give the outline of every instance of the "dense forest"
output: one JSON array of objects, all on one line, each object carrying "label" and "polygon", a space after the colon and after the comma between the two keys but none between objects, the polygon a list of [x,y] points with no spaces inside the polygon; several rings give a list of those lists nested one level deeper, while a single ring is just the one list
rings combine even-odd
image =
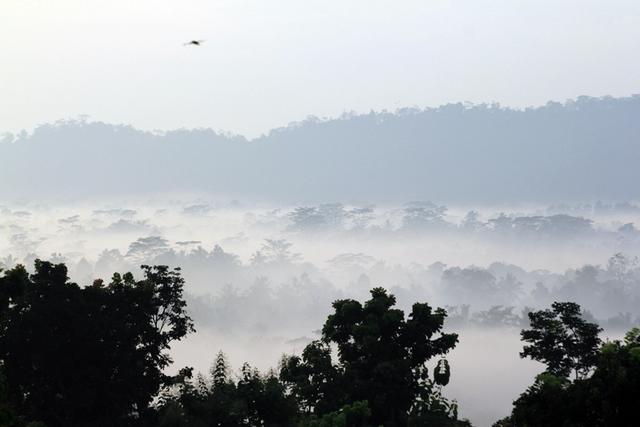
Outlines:
[{"label": "dense forest", "polygon": [[[284,355],[275,368],[263,373],[246,364],[236,374],[222,352],[213,356],[210,373],[196,373],[191,367],[173,367],[174,374],[168,374],[172,361],[167,350],[197,328],[189,314],[180,269],[142,265],[142,277],[137,281],[131,273],[113,275],[109,283],[98,278],[85,287],[69,281],[66,265],[36,260],[32,275],[21,264],[2,272],[0,279],[0,424],[7,427],[168,426],[470,426],[469,421],[459,419],[457,402],[446,397],[443,390],[456,370],[445,357],[459,344],[459,335],[449,330],[446,310],[416,301],[407,312],[396,307],[396,297],[383,288],[372,288],[365,303],[350,299],[336,299],[317,339],[307,344],[301,354]],[[496,422],[495,426],[619,426],[634,418],[640,399],[640,328],[631,328],[622,340],[603,342],[599,336],[603,329],[585,317],[580,305],[570,302],[552,302],[548,308],[527,313],[528,323],[521,332],[523,347],[520,356],[542,362],[546,368],[514,402],[512,415]]]},{"label": "dense forest", "polygon": [[[140,264],[179,267],[186,282],[183,295],[198,331],[173,344],[168,352],[176,362],[167,372],[186,365],[206,374],[219,349],[236,371],[246,360],[263,373],[275,368],[282,354],[300,354],[306,345],[323,337],[321,326],[332,312],[332,302],[345,299],[368,301],[371,289],[381,285],[396,297],[396,307],[408,313],[417,300],[447,310],[446,328],[459,334],[459,343],[447,358],[456,373],[445,390],[458,401],[459,415],[480,427],[487,427],[507,414],[514,397],[532,383],[541,366],[534,359],[519,359],[519,331],[529,325],[529,313],[548,308],[554,301],[572,301],[581,305],[583,318],[602,327],[602,339],[619,340],[640,321],[640,275],[638,218],[640,207],[636,201],[610,203],[593,201],[576,204],[517,206],[455,206],[419,200],[398,205],[358,205],[334,203],[279,206],[217,201],[213,198],[178,196],[174,199],[130,199],[51,204],[37,202],[5,203],[0,207],[0,268],[10,270],[21,264],[32,274],[35,259],[66,264],[70,281],[86,285],[117,272],[131,271],[136,281],[144,279]],[[494,378],[492,395],[484,393],[486,378]],[[514,374],[501,375],[506,368]]]},{"label": "dense forest", "polygon": [[0,2],[0,427],[640,427],[640,185],[640,0],[511,1],[263,0],[10,1]]},{"label": "dense forest", "polygon": [[[57,186],[55,198],[86,198],[117,195],[184,192],[207,192],[242,199],[265,200],[282,203],[336,200],[346,202],[397,202],[409,200],[435,200],[470,203],[523,202],[572,202],[582,200],[634,200],[640,197],[637,187],[633,185],[640,177],[636,163],[639,154],[636,142],[640,133],[640,96],[596,98],[584,97],[562,103],[552,102],[540,107],[520,110],[491,105],[450,104],[435,108],[349,114],[333,119],[311,118],[270,132],[253,140],[208,129],[182,129],[166,132],[149,132],[122,125],[114,125],[81,119],[41,125],[31,133],[6,134],[0,142],[0,158],[5,160],[0,171],[0,192],[10,199],[51,199],[53,195],[40,183],[55,175]],[[32,174],[22,174],[22,160],[29,158]]]},{"label": "dense forest", "polygon": [[[640,232],[635,225],[640,209],[635,203],[601,203],[533,208],[528,212],[462,210],[429,202],[414,202],[396,207],[350,206],[335,203],[284,208],[232,208],[204,203],[177,203],[141,206],[140,202],[115,209],[98,205],[61,207],[44,205],[0,206],[0,251],[0,268],[9,269],[20,263],[30,267],[36,258],[67,264],[72,280],[88,283],[98,277],[109,277],[113,271],[137,271],[138,264],[180,266],[189,284],[187,297],[200,323],[237,331],[266,318],[268,327],[283,328],[287,323],[307,321],[313,330],[326,314],[321,304],[319,312],[305,308],[303,317],[281,307],[306,306],[308,301],[320,300],[326,305],[347,295],[362,298],[376,284],[386,284],[404,305],[424,299],[449,308],[459,322],[482,321],[479,314],[500,306],[506,315],[502,323],[519,325],[527,308],[541,308],[558,299],[578,302],[606,327],[627,328],[640,316],[639,301],[640,262],[635,255],[640,248]],[[241,318],[229,312],[226,319],[223,307],[250,306],[252,311]]]}]

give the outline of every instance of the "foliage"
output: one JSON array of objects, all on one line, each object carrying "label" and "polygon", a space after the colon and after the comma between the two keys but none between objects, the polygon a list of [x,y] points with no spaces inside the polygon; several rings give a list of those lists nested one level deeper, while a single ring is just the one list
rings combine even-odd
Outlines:
[{"label": "foliage", "polygon": [[297,417],[296,401],[285,393],[285,388],[274,374],[262,375],[247,364],[243,365],[239,379],[235,381],[228,375],[228,367],[223,354],[219,352],[209,378],[201,377],[194,381],[187,377],[181,382],[166,390],[161,397],[158,407],[158,427],[241,426],[267,426],[280,427],[293,426]]},{"label": "foliage", "polygon": [[[493,427],[597,427],[631,425],[629,421],[637,418],[637,409],[640,403],[640,329],[634,327],[625,336],[624,341],[615,341],[602,344],[597,339],[598,325],[588,324],[578,317],[579,305],[567,303],[553,305],[553,312],[562,314],[561,319],[554,319],[548,309],[539,317],[533,316],[532,324],[545,325],[536,332],[542,335],[527,334],[523,330],[523,338],[535,336],[534,344],[541,347],[535,350],[549,363],[549,369],[536,377],[535,382],[514,403],[512,415],[495,423]],[[551,357],[541,351],[550,348],[552,342],[556,342],[558,347]],[[570,381],[567,374],[569,369],[576,369],[581,375]],[[564,329],[570,327],[573,340],[569,340]],[[593,349],[595,339],[597,347]]]},{"label": "foliage", "polygon": [[115,274],[108,286],[99,280],[84,288],[68,281],[66,266],[37,260],[35,264],[35,274],[29,275],[22,265],[10,270],[0,279],[1,322],[0,339],[0,358],[5,372],[8,400],[26,419],[43,421],[48,427],[67,426],[132,426],[152,417],[150,405],[162,384],[170,380],[161,372],[172,362],[166,351],[172,341],[181,339],[194,328],[186,313],[182,292],[184,283],[178,271],[171,271],[165,266],[153,267],[143,266],[144,279],[136,282],[130,273],[123,275]]},{"label": "foliage", "polygon": [[371,426],[370,422],[371,414],[367,401],[358,401],[344,406],[337,411],[326,414],[319,417],[312,415],[304,419],[299,423],[299,427],[366,427]]},{"label": "foliage", "polygon": [[602,330],[597,324],[588,322],[581,317],[581,307],[577,303],[565,302],[554,302],[550,309],[532,312],[528,314],[532,329],[521,331],[522,340],[530,344],[525,346],[520,357],[528,357],[546,364],[548,372],[557,376],[566,377],[573,371],[577,379],[586,376],[595,363],[597,356],[597,349],[601,342],[598,335]]},{"label": "foliage", "polygon": [[568,413],[573,411],[570,401],[567,400],[566,390],[570,383],[568,379],[545,372],[537,376],[533,385],[528,388],[514,403],[514,407],[512,415],[508,418],[501,421],[494,425],[501,426],[550,426],[564,426]]},{"label": "foliage", "polygon": [[[429,403],[433,395],[433,383],[429,378],[425,362],[435,356],[445,354],[456,345],[458,339],[456,334],[441,333],[446,313],[442,308],[434,310],[427,304],[415,303],[407,320],[401,310],[392,308],[397,300],[380,287],[371,290],[371,299],[363,304],[354,300],[339,300],[333,303],[334,313],[328,317],[322,330],[322,341],[311,343],[300,358],[292,356],[283,361],[280,377],[300,400],[307,411],[323,415],[337,410],[348,402],[367,401],[371,411],[371,420],[374,425],[382,424],[386,426],[406,425],[410,412],[425,409],[447,410],[446,406],[438,407]],[[331,343],[337,347],[338,364],[333,364],[331,360]]]},{"label": "foliage", "polygon": [[288,386],[291,393],[297,400],[303,413],[327,414],[338,410],[348,399],[345,394],[344,371],[341,367],[334,365],[331,358],[331,349],[328,343],[324,341],[313,341],[304,348],[301,357],[295,356],[284,357],[281,362],[280,379]]},{"label": "foliage", "polygon": [[[10,427],[122,427],[127,426],[149,427],[262,426],[268,427],[391,426],[469,426],[468,421],[457,421],[457,403],[443,398],[442,387],[449,383],[451,372],[448,361],[442,357],[457,344],[457,335],[442,332],[446,312],[417,302],[405,319],[405,312],[395,308],[395,297],[382,288],[372,289],[370,299],[363,304],[353,300],[336,300],[322,330],[322,339],[309,344],[299,356],[283,357],[278,376],[272,370],[264,375],[245,363],[238,376],[233,376],[224,352],[218,353],[207,377],[199,373],[194,379],[192,368],[183,368],[174,377],[163,374],[172,362],[168,354],[171,343],[194,330],[183,297],[184,282],[178,269],[170,270],[165,266],[142,266],[143,280],[135,280],[132,274],[114,274],[109,284],[96,279],[91,286],[81,287],[69,281],[65,265],[35,260],[35,274],[29,274],[21,264],[5,272],[0,279],[0,425]],[[425,363],[435,356],[441,356],[431,378]],[[288,245],[281,245],[281,260],[288,257]],[[332,349],[337,349],[337,362],[332,359]],[[635,343],[637,332],[628,338]]]},{"label": "foliage", "polygon": [[6,381],[3,367],[4,366],[0,365],[0,426],[7,427],[21,427],[23,424],[12,406],[9,402],[8,397],[8,393]]}]

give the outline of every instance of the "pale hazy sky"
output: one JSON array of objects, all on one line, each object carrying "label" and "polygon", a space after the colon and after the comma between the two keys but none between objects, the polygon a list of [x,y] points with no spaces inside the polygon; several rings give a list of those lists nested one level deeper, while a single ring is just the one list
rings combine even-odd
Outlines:
[{"label": "pale hazy sky", "polygon": [[[0,133],[88,113],[94,119],[152,129],[205,126],[252,136],[310,115],[335,116],[345,111],[393,110],[405,106],[432,106],[455,101],[493,102],[520,107],[575,97],[582,94],[624,96],[640,92],[640,0],[263,0],[90,0],[0,0]],[[207,39],[202,48],[181,45],[189,39]]]}]

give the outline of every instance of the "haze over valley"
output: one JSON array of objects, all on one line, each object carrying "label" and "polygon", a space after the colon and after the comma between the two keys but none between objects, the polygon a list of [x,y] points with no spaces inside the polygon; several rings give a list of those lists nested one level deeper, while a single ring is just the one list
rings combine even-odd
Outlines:
[{"label": "haze over valley", "polygon": [[636,0],[540,0],[525,2],[490,0],[305,0],[80,1],[1,0],[0,5],[0,427],[617,427],[637,425],[640,391],[640,3]]}]

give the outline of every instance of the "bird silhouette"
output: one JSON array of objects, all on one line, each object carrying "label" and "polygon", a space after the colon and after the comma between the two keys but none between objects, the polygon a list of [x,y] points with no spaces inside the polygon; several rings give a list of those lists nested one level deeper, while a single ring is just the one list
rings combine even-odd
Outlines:
[{"label": "bird silhouette", "polygon": [[199,46],[206,40],[192,40],[184,44],[184,46],[190,45]]}]

